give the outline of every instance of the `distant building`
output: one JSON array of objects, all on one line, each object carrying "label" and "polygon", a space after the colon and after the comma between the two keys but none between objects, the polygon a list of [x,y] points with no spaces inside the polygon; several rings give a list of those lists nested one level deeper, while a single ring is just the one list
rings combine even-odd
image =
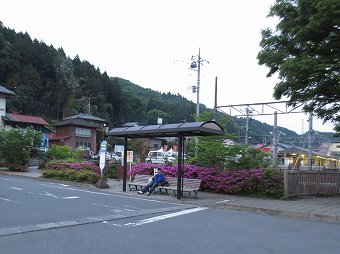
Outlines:
[{"label": "distant building", "polygon": [[104,119],[99,117],[88,114],[82,113],[79,114],[63,118],[62,120],[64,121],[67,120],[76,119],[80,119],[90,123],[92,123],[96,125],[97,129],[100,129],[106,132],[108,131],[107,128],[107,120]]},{"label": "distant building", "polygon": [[2,119],[3,115],[4,117],[6,113],[6,101],[7,97],[16,95],[15,94],[15,93],[9,90],[2,86],[0,86],[0,129],[4,129],[5,127],[5,125]]},{"label": "distant building", "polygon": [[2,120],[4,123],[4,127],[5,129],[18,128],[27,128],[29,127],[44,134],[49,134],[54,132],[48,128],[49,124],[46,122],[44,118],[37,116],[14,114],[6,113],[3,117],[2,115]]},{"label": "distant building", "polygon": [[56,144],[57,145],[66,145],[74,149],[78,149],[90,152],[91,150],[95,153],[97,153],[97,132],[98,124],[83,119],[75,118],[66,118],[53,126],[56,128],[56,134],[49,136],[50,145]]},{"label": "distant building", "polygon": [[325,142],[321,143],[321,144],[318,149],[318,152],[339,158],[340,158],[340,143],[339,141],[336,141],[332,142]]},{"label": "distant building", "polygon": [[[294,146],[291,147],[278,152],[278,156],[280,163],[279,167],[283,169],[300,170],[309,170],[308,161],[308,149],[303,148]],[[314,151],[312,151],[312,165],[311,170],[323,170],[325,169],[340,170],[340,158]]]}]

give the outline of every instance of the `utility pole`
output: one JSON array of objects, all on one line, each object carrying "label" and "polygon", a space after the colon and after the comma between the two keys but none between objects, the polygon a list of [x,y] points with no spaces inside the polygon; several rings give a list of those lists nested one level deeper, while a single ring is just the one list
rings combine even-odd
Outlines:
[{"label": "utility pole", "polygon": [[217,77],[215,77],[215,93],[214,108],[214,116],[213,114],[214,119],[213,120],[217,122]]},{"label": "utility pole", "polygon": [[248,139],[249,139],[248,135],[249,131],[249,126],[250,114],[252,114],[252,110],[251,112],[247,106],[246,109],[246,125],[245,140],[245,144],[248,144]]},{"label": "utility pole", "polygon": [[274,111],[274,121],[273,134],[272,132],[273,138],[273,157],[272,159],[274,168],[277,164],[277,155],[278,141],[277,124],[277,111]]},{"label": "utility pole", "polygon": [[[198,56],[192,56],[191,61],[192,59],[192,63],[190,65],[190,69],[193,70],[197,71],[197,83],[196,86],[192,86],[192,92],[195,93],[196,91],[197,95],[196,114],[196,116],[197,120],[198,120],[200,112],[199,103],[200,105],[200,82],[201,68],[201,64],[203,64],[203,62],[207,62],[210,63],[207,61],[202,59],[201,56],[200,51],[200,47],[199,49]],[[196,69],[197,67],[197,70]]]},{"label": "utility pole", "polygon": [[200,70],[201,62],[200,49],[199,47],[198,60],[198,64],[197,69],[198,73],[197,78],[197,99],[196,112],[196,116],[198,120],[199,117],[199,101],[200,97],[199,99],[200,89]]},{"label": "utility pole", "polygon": [[[197,84],[196,86],[192,86],[193,90],[192,88],[193,93],[197,93],[196,115],[196,121],[199,121],[199,115],[200,111],[199,107],[200,93],[200,76],[201,64],[205,61],[207,61],[201,58],[200,49],[200,47],[197,58],[196,60],[196,56],[192,56],[192,62],[190,66],[190,69],[196,71],[196,67],[197,69]],[[198,153],[197,148],[198,143],[198,139],[199,138],[195,137],[195,155],[196,157]],[[208,60],[207,62],[209,63]]]}]

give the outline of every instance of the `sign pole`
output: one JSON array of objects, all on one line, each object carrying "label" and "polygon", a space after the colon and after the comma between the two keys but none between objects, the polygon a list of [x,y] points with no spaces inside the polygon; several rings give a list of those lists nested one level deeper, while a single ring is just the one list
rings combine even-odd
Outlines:
[{"label": "sign pole", "polygon": [[109,188],[109,186],[103,179],[103,171],[105,167],[106,159],[107,146],[107,142],[106,141],[102,141],[100,147],[99,155],[100,157],[99,166],[101,170],[101,178],[95,185],[96,187],[101,188]]},{"label": "sign pole", "polygon": [[127,151],[127,162],[129,162],[129,173],[130,177],[129,175],[130,183],[132,179],[131,178],[131,164],[133,161],[133,151]]}]

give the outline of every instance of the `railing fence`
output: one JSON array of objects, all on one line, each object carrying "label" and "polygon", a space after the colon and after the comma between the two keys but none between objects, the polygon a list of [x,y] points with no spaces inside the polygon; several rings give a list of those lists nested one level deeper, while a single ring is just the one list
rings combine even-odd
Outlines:
[{"label": "railing fence", "polygon": [[329,195],[340,194],[340,172],[333,172],[311,171],[296,171],[284,170],[284,193],[285,197],[293,196],[308,195],[313,195],[324,194]]}]

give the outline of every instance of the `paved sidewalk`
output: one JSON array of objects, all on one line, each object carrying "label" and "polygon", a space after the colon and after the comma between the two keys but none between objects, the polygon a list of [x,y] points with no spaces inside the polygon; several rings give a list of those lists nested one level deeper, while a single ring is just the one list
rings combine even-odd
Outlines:
[{"label": "paved sidewalk", "polygon": [[[323,221],[340,222],[340,197],[307,197],[288,201],[257,198],[241,196],[216,194],[215,193],[199,192],[198,195],[198,199],[191,199],[188,197],[179,200],[173,195],[165,195],[155,194],[144,198],[149,198],[171,202],[177,202],[199,206],[205,206],[231,210],[246,211],[287,217],[301,219],[318,220]],[[101,191],[132,196],[130,195],[137,196],[136,191],[129,191],[128,186],[126,192],[123,192],[122,181],[118,180],[108,180],[109,189],[100,189]],[[0,173],[16,175],[27,177],[39,178],[42,172],[35,167],[31,167],[28,172],[10,172],[0,168]],[[94,185],[86,185],[87,187],[99,190]]]}]

